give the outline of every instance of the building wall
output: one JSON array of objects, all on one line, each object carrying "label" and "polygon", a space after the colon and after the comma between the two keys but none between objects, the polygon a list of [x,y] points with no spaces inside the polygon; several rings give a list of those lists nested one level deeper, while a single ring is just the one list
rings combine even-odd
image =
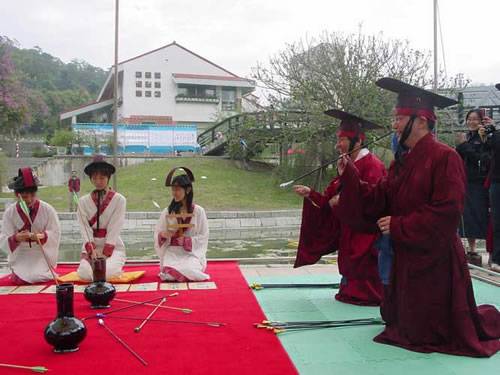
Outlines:
[{"label": "building wall", "polygon": [[[181,48],[176,45],[173,45],[122,64],[118,67],[124,71],[123,103],[119,111],[119,117],[128,117],[135,115],[172,116],[173,121],[194,122],[209,122],[214,120],[219,106],[213,103],[176,103],[175,98],[177,94],[176,87],[172,77],[172,73],[184,73],[228,76],[232,76],[223,70],[212,65]],[[136,71],[142,72],[143,87],[139,90],[143,91],[143,97],[136,97]],[[153,93],[151,97],[144,97],[144,92],[148,89],[144,88],[146,81],[150,81],[153,87],[149,90]],[[155,89],[153,85],[157,80],[161,83],[161,89]],[[151,72],[152,79],[144,79],[145,72]],[[162,75],[160,79],[154,79],[154,72],[158,72]],[[158,98],[154,97],[154,91],[160,91],[162,97]]]}]

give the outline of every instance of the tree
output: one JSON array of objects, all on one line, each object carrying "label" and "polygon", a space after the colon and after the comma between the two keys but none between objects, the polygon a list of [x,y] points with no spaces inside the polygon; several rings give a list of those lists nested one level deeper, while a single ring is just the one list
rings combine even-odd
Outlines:
[{"label": "tree", "polygon": [[68,64],[36,47],[29,49],[22,49],[17,42],[5,37],[0,37],[0,98],[0,116],[1,132],[10,136],[17,136],[24,132],[39,134],[44,133],[50,137],[60,127],[59,114],[63,111],[88,102],[96,96],[107,75],[103,69],[93,66],[82,60],[73,60]]},{"label": "tree", "polygon": [[12,139],[18,136],[20,127],[27,117],[27,111],[28,107],[26,99],[26,93],[23,87],[16,79],[14,72],[14,65],[11,58],[12,42],[8,39],[0,37],[0,132],[8,136]]},{"label": "tree", "polygon": [[[410,44],[406,41],[384,39],[382,35],[369,36],[361,34],[361,29],[358,34],[323,33],[317,38],[290,44],[283,50],[269,59],[267,64],[258,64],[253,70],[253,78],[266,88],[265,96],[274,109],[285,110],[293,109],[303,111],[310,114],[310,122],[299,138],[296,131],[292,134],[283,134],[283,146],[287,149],[292,142],[302,142],[315,161],[311,165],[325,162],[335,156],[334,139],[338,122],[324,115],[323,111],[330,108],[339,108],[371,120],[383,126],[387,132],[390,128],[390,118],[396,95],[381,89],[374,84],[376,80],[384,76],[389,76],[424,88],[432,82],[429,75],[430,54],[411,48]],[[280,172],[287,175],[287,162]],[[389,148],[388,139],[381,144]],[[441,86],[447,85],[451,81],[442,81]]]},{"label": "tree", "polygon": [[50,140],[50,144],[54,146],[65,147],[66,147],[73,144],[75,139],[76,138],[74,133],[70,130],[56,130],[53,136]]}]

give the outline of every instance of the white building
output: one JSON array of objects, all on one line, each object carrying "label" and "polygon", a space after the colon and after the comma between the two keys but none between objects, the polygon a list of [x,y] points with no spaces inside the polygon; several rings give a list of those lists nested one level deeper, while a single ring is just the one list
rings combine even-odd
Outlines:
[{"label": "white building", "polygon": [[[238,76],[174,42],[170,44],[130,59],[118,63],[119,84],[118,93],[119,101],[118,122],[126,124],[158,124],[197,125],[199,132],[218,120],[240,111],[256,107],[247,103],[245,98],[255,99],[253,95],[249,95],[255,88],[254,82]],[[69,121],[73,124],[82,123],[111,122],[113,99],[114,73],[112,69],[95,102],[65,112],[60,115],[61,121]]]}]

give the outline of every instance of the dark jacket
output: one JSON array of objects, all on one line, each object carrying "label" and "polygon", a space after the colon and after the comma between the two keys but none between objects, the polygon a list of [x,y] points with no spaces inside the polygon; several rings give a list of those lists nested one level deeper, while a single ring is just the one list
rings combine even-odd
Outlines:
[{"label": "dark jacket", "polygon": [[487,143],[491,151],[492,155],[491,165],[490,178],[491,182],[500,183],[500,131],[498,130],[488,135]]},{"label": "dark jacket", "polygon": [[475,131],[467,133],[467,141],[457,146],[456,150],[464,161],[467,179],[468,182],[474,182],[483,184],[490,170],[491,158],[491,150],[489,142],[484,143],[482,142],[478,133]]}]

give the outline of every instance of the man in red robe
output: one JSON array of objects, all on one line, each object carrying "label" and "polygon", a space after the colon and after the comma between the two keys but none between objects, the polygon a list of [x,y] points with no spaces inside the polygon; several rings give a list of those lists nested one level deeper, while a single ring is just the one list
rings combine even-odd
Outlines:
[{"label": "man in red robe", "polygon": [[[338,301],[359,305],[368,305],[375,306],[380,304],[382,295],[382,287],[377,268],[377,251],[373,246],[379,234],[374,233],[377,225],[362,223],[354,227],[342,223],[336,213],[336,206],[341,188],[340,179],[334,178],[323,194],[317,192],[306,186],[300,185],[294,186],[295,192],[304,197],[303,212],[300,237],[295,267],[317,263],[321,256],[338,250],[338,265],[342,279],[339,291],[335,297]],[[384,165],[377,157],[362,146],[365,139],[365,130],[380,128],[373,123],[339,110],[330,110],[325,113],[341,120],[340,129],[337,135],[337,149],[341,154],[350,152],[355,164],[365,180],[375,183],[386,174]]]},{"label": "man in red robe", "polygon": [[77,211],[76,210],[76,203],[74,197],[75,193],[78,198],[78,195],[80,191],[80,180],[77,175],[77,171],[72,171],[72,174],[68,181],[69,201],[69,212]]},{"label": "man in red robe", "polygon": [[398,93],[393,128],[399,137],[399,147],[395,162],[391,165],[388,176],[376,184],[364,182],[357,168],[346,156],[338,162],[338,168],[343,189],[339,201],[340,217],[350,223],[368,220],[378,224],[382,234],[391,234],[394,255],[389,285],[385,287],[381,312],[386,324],[385,330],[373,339],[377,342],[394,345],[421,352],[436,352],[479,357],[491,356],[500,350],[500,313],[493,305],[476,306],[464,250],[456,230],[463,209],[465,189],[465,174],[461,158],[453,149],[437,141],[431,132],[436,120],[433,107],[443,108],[456,103],[452,100],[391,78],[383,78],[376,82],[379,87]]}]

